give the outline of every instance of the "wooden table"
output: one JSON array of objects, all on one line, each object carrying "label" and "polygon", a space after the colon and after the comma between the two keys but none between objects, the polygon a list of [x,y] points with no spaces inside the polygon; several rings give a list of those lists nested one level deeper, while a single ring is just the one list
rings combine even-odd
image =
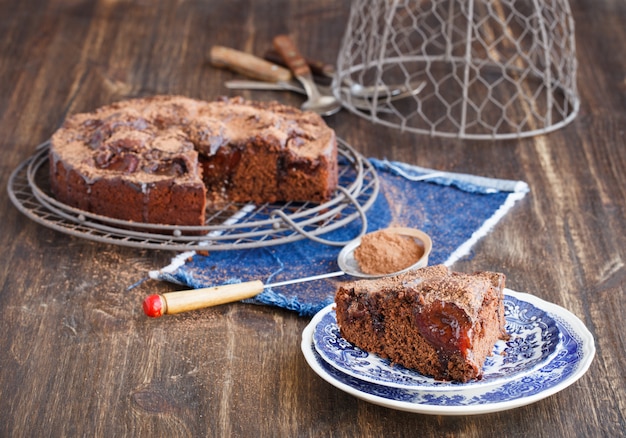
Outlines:
[{"label": "wooden table", "polygon": [[[386,157],[428,167],[528,182],[531,192],[474,249],[474,256],[456,263],[456,270],[492,269],[507,273],[509,288],[530,292],[564,307],[579,316],[596,338],[597,354],[587,374],[566,390],[529,406],[494,414],[450,417],[406,413],[363,402],[323,381],[308,367],[299,349],[301,332],[309,320],[284,310],[238,303],[154,320],[143,315],[140,304],[147,294],[177,289],[170,284],[148,281],[129,291],[129,286],[170,261],[173,252],[125,248],[68,236],[30,221],[11,205],[6,189],[0,192],[3,251],[0,256],[0,436],[607,436],[626,436],[626,339],[624,335],[626,276],[626,52],[626,3],[622,0],[571,0],[571,8],[576,23],[581,111],[573,123],[549,135],[509,141],[468,141],[427,137],[374,125],[344,110],[327,121],[365,156]],[[4,0],[0,22],[0,124],[2,186],[6,188],[10,172],[50,136],[68,114],[89,109],[131,96],[172,93],[207,99],[228,93],[222,82],[238,75],[210,67],[207,51],[215,43],[262,55],[276,33],[289,33],[309,56],[332,62],[336,57],[349,10],[349,2],[288,0],[247,2],[162,0],[153,2]],[[245,92],[244,96],[299,105],[303,100],[298,95],[275,92]]]}]

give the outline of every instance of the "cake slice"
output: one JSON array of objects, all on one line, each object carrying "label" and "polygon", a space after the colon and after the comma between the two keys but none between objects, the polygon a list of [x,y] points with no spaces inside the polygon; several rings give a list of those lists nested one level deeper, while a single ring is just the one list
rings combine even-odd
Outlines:
[{"label": "cake slice", "polygon": [[479,272],[472,274],[452,272],[442,264],[408,272],[402,275],[374,280],[363,280],[347,283],[339,287],[335,297],[337,321],[343,338],[362,349],[439,380],[447,380],[465,382],[482,377],[482,369],[486,358],[490,355],[497,340],[508,338],[505,328],[503,294],[505,275],[493,272]]}]

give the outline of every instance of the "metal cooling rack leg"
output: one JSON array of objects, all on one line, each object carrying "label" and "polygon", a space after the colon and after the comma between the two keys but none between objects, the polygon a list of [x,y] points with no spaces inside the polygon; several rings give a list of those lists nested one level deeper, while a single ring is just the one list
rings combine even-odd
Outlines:
[{"label": "metal cooling rack leg", "polygon": [[[320,243],[332,246],[344,246],[350,241],[334,241],[319,237],[312,233],[305,230],[289,217],[281,210],[276,210],[273,214],[273,216],[278,216],[293,229],[307,238]],[[364,235],[367,229],[367,218],[364,209],[350,193],[350,192],[343,187],[338,187],[338,190],[342,191],[344,195],[354,206],[361,218],[362,227],[359,234],[350,240],[351,241]]]}]

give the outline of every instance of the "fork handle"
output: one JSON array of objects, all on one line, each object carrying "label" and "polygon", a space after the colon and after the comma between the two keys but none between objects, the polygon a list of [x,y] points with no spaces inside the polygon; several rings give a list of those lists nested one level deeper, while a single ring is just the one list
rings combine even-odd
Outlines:
[{"label": "fork handle", "polygon": [[[318,60],[307,58],[305,59],[313,75],[318,83],[322,81],[325,83],[332,81],[336,72],[334,65]],[[285,67],[288,67],[280,54],[275,49],[271,48],[266,51],[264,55],[264,59],[275,64]]]},{"label": "fork handle", "polygon": [[287,66],[288,66],[295,76],[311,76],[311,70],[308,65],[306,60],[299,51],[291,38],[287,35],[279,35],[273,38],[273,43],[274,47],[281,56]]}]

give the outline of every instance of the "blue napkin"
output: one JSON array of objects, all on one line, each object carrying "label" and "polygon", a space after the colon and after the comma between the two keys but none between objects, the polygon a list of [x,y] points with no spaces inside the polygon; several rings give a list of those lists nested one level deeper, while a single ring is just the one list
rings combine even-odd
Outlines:
[{"label": "blue napkin", "polygon": [[[378,172],[380,183],[379,195],[367,214],[369,232],[392,226],[405,226],[418,228],[429,234],[433,241],[433,249],[429,258],[429,265],[442,263],[449,266],[461,258],[470,255],[474,244],[488,233],[516,202],[524,197],[529,190],[526,182],[488,178],[465,174],[442,172],[397,162],[369,159]],[[207,256],[192,251],[180,254],[167,267],[149,273],[151,278],[177,283],[192,288],[198,288],[260,279],[266,284],[297,278],[338,271],[337,258],[340,248],[305,239],[286,244],[261,248],[212,252]],[[267,288],[254,298],[245,301],[284,308],[306,316],[312,315],[333,301],[338,282],[354,279],[346,275],[332,278],[292,285]],[[331,240],[346,241],[359,234],[361,223],[357,220],[342,228],[322,236]]]}]

